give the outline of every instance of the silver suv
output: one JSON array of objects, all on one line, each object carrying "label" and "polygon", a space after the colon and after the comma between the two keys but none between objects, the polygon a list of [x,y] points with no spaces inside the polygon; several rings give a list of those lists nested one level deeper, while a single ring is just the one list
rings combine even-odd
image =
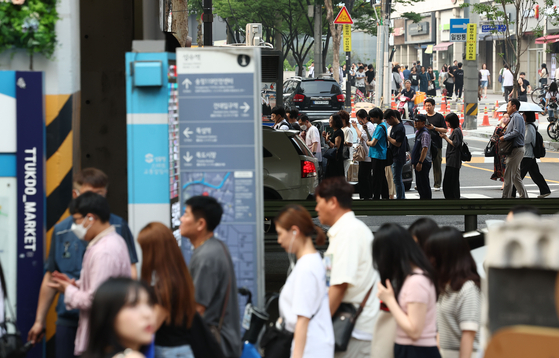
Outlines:
[{"label": "silver suv", "polygon": [[316,188],[318,184],[318,178],[317,174],[318,162],[303,141],[299,136],[297,131],[285,131],[275,130],[267,126],[263,126],[263,142],[264,190],[264,199],[273,200],[305,200],[313,197]]}]

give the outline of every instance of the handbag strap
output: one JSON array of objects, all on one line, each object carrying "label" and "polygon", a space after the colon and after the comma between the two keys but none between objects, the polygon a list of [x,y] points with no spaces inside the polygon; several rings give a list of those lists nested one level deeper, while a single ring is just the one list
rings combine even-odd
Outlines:
[{"label": "handbag strap", "polygon": [[360,304],[353,319],[353,323],[355,323],[362,312],[367,301],[373,289],[376,282],[376,280],[368,291],[362,302]]},{"label": "handbag strap", "polygon": [[[218,326],[218,331],[221,332],[221,330],[223,323],[230,294],[231,286],[231,277],[228,270],[228,281],[225,300],[224,301],[220,318]],[[226,260],[228,260],[228,254],[225,248],[225,245],[221,240],[217,239],[220,243],[224,251]]]},{"label": "handbag strap", "polygon": [[366,133],[368,140],[369,141],[373,140],[372,139],[371,135],[369,133],[367,124],[368,124],[367,122],[364,126],[363,124],[363,127]]}]

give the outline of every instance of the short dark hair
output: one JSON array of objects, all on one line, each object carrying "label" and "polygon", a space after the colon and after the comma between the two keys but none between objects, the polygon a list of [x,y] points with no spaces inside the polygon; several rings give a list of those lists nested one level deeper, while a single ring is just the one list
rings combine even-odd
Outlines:
[{"label": "short dark hair", "polygon": [[280,117],[284,118],[286,117],[286,113],[284,107],[282,106],[276,106],[272,108],[271,113],[277,115],[282,116]]},{"label": "short dark hair", "polygon": [[336,113],[331,115],[333,122],[334,127],[336,127],[336,129],[342,129],[343,127],[343,123],[342,119],[340,115]]},{"label": "short dark hair", "polygon": [[405,65],[405,69],[408,69],[408,65]]},{"label": "short dark hair", "polygon": [[415,116],[415,121],[426,122],[427,119],[425,115],[419,114]]},{"label": "short dark hair", "polygon": [[462,68],[463,66],[463,65],[460,61],[458,64],[458,68]]},{"label": "short dark hair", "polygon": [[373,65],[371,64],[369,64],[368,67],[368,69],[373,69]]},{"label": "short dark hair", "polygon": [[289,113],[291,118],[293,118],[297,119],[299,115],[299,110],[296,108],[294,107],[290,109]]},{"label": "short dark hair", "polygon": [[198,220],[203,218],[206,222],[207,230],[211,232],[218,226],[221,220],[223,212],[223,208],[215,198],[208,196],[195,196],[188,199],[185,203],[186,206],[189,207],[194,217]]},{"label": "short dark hair", "polygon": [[106,199],[102,196],[93,192],[89,191],[82,194],[76,198],[70,203],[69,210],[71,215],[80,214],[84,217],[88,214],[93,214],[99,217],[100,221],[104,223],[108,222],[111,214],[109,205]]},{"label": "short dark hair", "polygon": [[362,70],[365,68],[363,66],[359,66],[358,70]]},{"label": "short dark hair", "polygon": [[378,108],[374,108],[369,111],[369,117],[372,118],[378,118],[383,119],[384,117],[384,115],[381,109],[377,107]]},{"label": "short dark hair", "polygon": [[524,112],[524,114],[526,117],[526,123],[534,123],[536,121],[535,114],[534,112]]},{"label": "short dark hair", "polygon": [[74,184],[74,189],[78,189],[78,186],[88,185],[92,187],[97,189],[102,188],[107,188],[109,184],[108,176],[102,171],[96,168],[90,168],[85,168],[75,174],[73,182]]},{"label": "short dark hair", "polygon": [[304,123],[309,121],[309,119],[307,115],[303,115],[298,119],[300,120]]},{"label": "short dark hair", "polygon": [[367,111],[364,109],[360,109],[356,112],[356,116],[360,118],[363,118],[369,120]]},{"label": "short dark hair", "polygon": [[352,202],[352,198],[354,191],[353,186],[347,182],[343,176],[334,177],[328,178],[322,181],[315,191],[315,195],[325,199],[325,200],[329,200],[334,197],[336,198],[340,206],[345,209],[351,209]]},{"label": "short dark hair", "polygon": [[435,100],[432,98],[428,98],[423,102],[425,103],[429,103],[433,105],[434,107],[435,105]]},{"label": "short dark hair", "polygon": [[533,206],[527,205],[517,205],[510,210],[513,214],[514,215],[525,213],[530,213],[539,216],[541,216],[539,209]]},{"label": "short dark hair", "polygon": [[521,105],[519,100],[515,98],[511,99],[508,101],[511,102],[512,105],[516,106],[516,109],[519,110],[520,106]]},{"label": "short dark hair", "polygon": [[397,118],[400,122],[400,118],[399,113],[397,110],[390,109],[386,109],[384,113],[384,119],[387,119],[393,117]]},{"label": "short dark hair", "polygon": [[520,72],[519,76],[520,75],[525,75],[525,72]]},{"label": "short dark hair", "polygon": [[451,128],[454,129],[458,128],[460,126],[460,122],[458,117],[454,112],[450,113],[446,116],[445,121],[448,122]]}]

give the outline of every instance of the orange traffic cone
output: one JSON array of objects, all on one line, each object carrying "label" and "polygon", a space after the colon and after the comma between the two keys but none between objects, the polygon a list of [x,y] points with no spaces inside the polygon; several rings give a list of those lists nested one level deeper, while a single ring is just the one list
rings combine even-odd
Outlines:
[{"label": "orange traffic cone", "polygon": [[494,110],[493,117],[494,119],[498,117],[498,99],[495,104],[495,108]]},{"label": "orange traffic cone", "polygon": [[487,106],[485,106],[484,114],[483,118],[483,122],[482,122],[481,126],[490,126],[488,114],[487,110]]},{"label": "orange traffic cone", "polygon": [[391,96],[391,109],[396,109],[395,97],[393,93]]},{"label": "orange traffic cone", "polygon": [[443,97],[441,104],[441,111],[443,114],[447,112],[447,108],[446,97]]},{"label": "orange traffic cone", "polygon": [[354,97],[352,94],[351,99],[351,118],[356,118],[356,114],[355,105]]}]

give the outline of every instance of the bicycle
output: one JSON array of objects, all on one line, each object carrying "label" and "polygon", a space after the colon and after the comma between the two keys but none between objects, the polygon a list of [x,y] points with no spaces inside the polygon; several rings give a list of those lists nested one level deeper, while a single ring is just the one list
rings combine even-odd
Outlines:
[{"label": "bicycle", "polygon": [[546,99],[546,95],[549,87],[550,86],[546,85],[545,86],[537,88],[531,93],[531,98],[533,103],[538,104],[545,112]]},{"label": "bicycle", "polygon": [[[548,120],[550,123],[547,128],[547,132],[550,138],[554,139],[552,140],[557,140],[559,137],[559,122],[556,117],[550,115],[549,117],[548,115]],[[554,111],[554,115],[556,110]]]}]

